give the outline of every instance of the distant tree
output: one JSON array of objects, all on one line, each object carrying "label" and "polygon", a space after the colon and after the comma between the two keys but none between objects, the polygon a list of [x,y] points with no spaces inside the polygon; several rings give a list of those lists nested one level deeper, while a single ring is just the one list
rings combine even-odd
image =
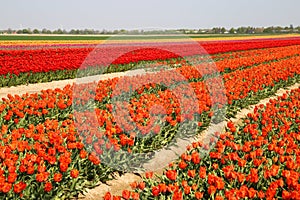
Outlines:
[{"label": "distant tree", "polygon": [[22,32],[24,34],[31,34],[32,33],[30,29],[23,29]]},{"label": "distant tree", "polygon": [[81,32],[84,34],[89,34],[89,30],[87,29],[85,29]]},{"label": "distant tree", "polygon": [[139,30],[132,30],[128,32],[130,33],[128,34],[133,34],[134,35],[139,34]]},{"label": "distant tree", "polygon": [[33,34],[39,34],[41,32],[37,29],[34,29],[33,32]]},{"label": "distant tree", "polygon": [[274,31],[277,33],[278,33],[282,32],[283,28],[279,26],[275,26],[277,27],[274,27]]},{"label": "distant tree", "polygon": [[[53,33],[58,34],[153,34],[172,33],[176,32],[178,33],[195,34],[193,33],[202,34],[202,33],[217,34],[226,33],[227,31],[231,34],[237,33],[240,34],[266,33],[283,33],[300,32],[300,26],[295,27],[291,24],[288,26],[283,27],[279,26],[273,27],[274,26],[268,27],[243,27],[233,28],[233,27],[228,30],[224,27],[215,27],[211,29],[178,29],[170,30],[172,29],[164,30],[153,30],[149,31],[139,30],[127,30],[123,29],[117,30],[113,30],[109,31],[104,29],[102,31],[91,29],[72,29],[68,31],[60,29],[54,30]],[[30,28],[22,29],[17,31],[18,35],[19,34],[32,34],[30,33],[36,34],[40,33],[47,34],[52,34],[52,31],[45,28],[41,30],[35,29],[34,28],[32,32]],[[1,31],[7,33],[15,33],[16,31],[9,28],[9,29]]]},{"label": "distant tree", "polygon": [[104,29],[99,33],[102,34],[106,34],[108,32]]},{"label": "distant tree", "polygon": [[75,29],[71,29],[69,32],[69,34],[76,34],[76,30]]},{"label": "distant tree", "polygon": [[6,32],[9,34],[13,33],[14,31],[10,28],[8,28]]},{"label": "distant tree", "polygon": [[245,34],[247,29],[246,27],[238,27],[240,28],[236,28],[238,29],[236,30],[238,34]]},{"label": "distant tree", "polygon": [[120,32],[122,34],[123,34],[127,32],[125,29],[121,29]]},{"label": "distant tree", "polygon": [[235,33],[235,29],[233,28],[232,27],[229,31],[230,34],[234,34]]},{"label": "distant tree", "polygon": [[223,35],[226,31],[226,30],[223,26],[220,31]]},{"label": "distant tree", "polygon": [[45,28],[43,28],[41,32],[43,34],[47,34],[47,29]]},{"label": "distant tree", "polygon": [[80,34],[82,32],[78,29],[76,29],[76,34]]},{"label": "distant tree", "polygon": [[221,32],[221,28],[217,27],[214,27],[212,30],[212,32],[216,34],[220,34]]},{"label": "distant tree", "polygon": [[118,34],[120,32],[118,30],[114,30],[113,33],[114,34]]},{"label": "distant tree", "polygon": [[273,33],[274,31],[274,27],[268,27],[264,29],[263,32],[266,33]]},{"label": "distant tree", "polygon": [[53,34],[63,34],[63,30],[59,29],[55,30],[54,29]]},{"label": "distant tree", "polygon": [[85,30],[86,34],[95,34],[95,30],[93,29],[87,29]]}]

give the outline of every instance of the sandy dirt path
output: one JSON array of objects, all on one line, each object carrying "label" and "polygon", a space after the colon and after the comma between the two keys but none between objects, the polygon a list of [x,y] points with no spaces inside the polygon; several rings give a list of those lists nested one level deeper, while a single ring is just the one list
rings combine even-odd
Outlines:
[{"label": "sandy dirt path", "polygon": [[76,82],[79,83],[92,82],[102,80],[111,79],[117,77],[126,76],[130,76],[139,75],[147,73],[152,73],[150,72],[146,72],[145,70],[141,69],[136,69],[138,70],[133,70],[124,72],[120,72],[116,73],[106,74],[91,76],[82,78],[72,79],[62,80],[49,82],[24,85],[9,87],[4,87],[0,88],[0,99],[7,97],[7,94],[16,95],[21,95],[27,93],[38,93],[42,90],[48,89],[63,88],[68,84],[72,84]]}]

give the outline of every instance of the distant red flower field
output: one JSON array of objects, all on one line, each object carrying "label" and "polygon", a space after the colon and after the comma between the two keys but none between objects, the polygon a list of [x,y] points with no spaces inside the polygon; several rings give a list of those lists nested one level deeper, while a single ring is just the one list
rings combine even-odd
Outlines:
[{"label": "distant red flower field", "polygon": [[[126,64],[134,62],[149,60],[163,60],[173,58],[180,56],[188,56],[200,54],[213,54],[245,50],[287,46],[300,44],[300,38],[295,38],[293,39],[265,39],[253,40],[231,41],[199,43],[199,45],[195,42],[189,42],[188,44],[179,42],[170,44],[166,43],[150,44],[138,45],[139,50],[131,53],[132,46],[135,44],[117,45],[108,45],[102,44],[94,48],[70,48],[70,44],[66,47],[54,48],[32,49],[0,50],[0,75],[12,74],[16,74],[30,72],[34,73],[39,72],[44,72],[60,70],[72,70],[80,68],[87,57],[95,49],[101,51],[100,55],[104,58],[97,58],[94,65],[113,64]],[[117,52],[126,52],[128,53],[111,62],[107,63],[109,56],[105,52],[117,54]],[[166,48],[172,49],[176,52],[180,52],[180,55],[170,52],[160,50]],[[200,45],[203,49],[199,50]]]}]

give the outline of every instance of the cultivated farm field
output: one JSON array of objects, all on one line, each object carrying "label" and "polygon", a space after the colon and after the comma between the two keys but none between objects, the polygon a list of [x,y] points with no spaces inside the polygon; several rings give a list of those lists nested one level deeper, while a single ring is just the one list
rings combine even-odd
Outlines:
[{"label": "cultivated farm field", "polygon": [[[271,35],[273,36],[221,37],[191,37],[193,38],[148,36],[105,41],[106,38],[72,36],[49,38],[25,36],[16,38],[0,36],[0,92],[4,93],[14,87],[17,94],[7,94],[0,102],[0,199],[72,199],[85,198],[87,189],[95,188],[115,178],[114,174],[134,173],[141,176],[140,181],[130,183],[131,189],[124,188],[115,193],[110,191],[101,191],[104,199],[300,199],[300,160],[298,155],[300,147],[300,88],[296,87],[300,82],[300,37],[296,35]],[[162,169],[146,170],[144,166],[158,155],[160,150],[176,146],[178,140],[197,138],[187,146],[180,146],[181,153]],[[49,82],[56,82],[64,86],[59,88],[44,88],[39,91],[31,91],[25,87]],[[254,105],[254,109],[236,123],[231,121],[241,109]],[[217,131],[211,131],[210,127],[222,123],[227,124]],[[295,87],[279,96],[274,96],[278,90],[283,90],[291,86]],[[274,97],[266,103],[258,105],[258,101]],[[208,136],[201,137],[206,130],[211,132]]]}]

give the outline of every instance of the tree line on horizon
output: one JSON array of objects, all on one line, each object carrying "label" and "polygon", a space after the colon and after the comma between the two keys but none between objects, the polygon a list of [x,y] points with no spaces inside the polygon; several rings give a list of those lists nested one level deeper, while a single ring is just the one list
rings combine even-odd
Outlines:
[{"label": "tree line on horizon", "polygon": [[113,34],[159,34],[172,33],[195,34],[262,34],[267,33],[265,34],[276,33],[300,33],[300,26],[295,27],[291,24],[290,26],[280,27],[282,26],[258,27],[252,27],[250,26],[246,27],[242,26],[237,28],[233,28],[227,29],[224,27],[216,27],[209,29],[187,29],[165,30],[127,30],[123,29],[117,30],[105,30],[83,29],[72,29],[68,31],[64,29],[51,30],[44,28],[40,30],[38,29],[33,29],[27,28],[16,30],[9,28],[5,30],[0,30],[0,34],[61,34],[84,35],[90,35]]}]

